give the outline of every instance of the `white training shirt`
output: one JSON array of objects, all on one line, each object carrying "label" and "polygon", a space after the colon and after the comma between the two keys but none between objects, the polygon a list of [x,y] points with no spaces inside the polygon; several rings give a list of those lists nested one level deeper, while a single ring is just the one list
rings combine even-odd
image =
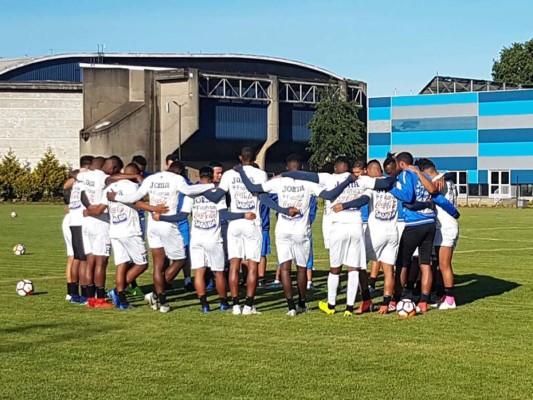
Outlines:
[{"label": "white training shirt", "polygon": [[153,206],[162,205],[166,205],[169,210],[164,215],[176,215],[179,200],[177,196],[181,193],[188,195],[195,195],[214,188],[214,184],[194,185],[188,185],[183,177],[172,172],[167,171],[163,171],[151,175],[146,178],[135,193],[127,195],[117,195],[114,200],[124,203],[134,203],[149,194],[149,204]]},{"label": "white training shirt", "polygon": [[[458,228],[458,221],[445,211],[440,206],[436,205],[437,215],[437,228]],[[457,193],[455,185],[452,181],[447,180],[444,187],[440,193],[449,201],[456,206],[457,204]]]},{"label": "white training shirt", "polygon": [[[242,181],[239,173],[234,170],[228,170],[223,175],[219,184],[219,188],[229,193],[231,201],[230,204],[230,211],[235,213],[252,212],[256,214],[256,219],[250,222],[257,226],[261,226],[261,220],[259,206],[259,201],[258,197],[251,194],[246,188]],[[244,166],[243,169],[250,181],[255,184],[264,184],[267,180],[267,174],[263,171],[252,166]]]},{"label": "white training shirt", "polygon": [[294,207],[300,210],[301,214],[292,217],[282,214],[278,216],[275,230],[276,234],[299,234],[308,235],[310,227],[309,219],[310,209],[310,200],[312,195],[318,196],[323,191],[323,187],[315,183],[301,180],[296,180],[286,177],[272,179],[262,184],[263,189],[269,193],[274,193],[278,195],[278,204],[284,208]]},{"label": "white training shirt", "polygon": [[[101,204],[101,200],[103,191],[106,186],[105,181],[110,176],[99,170],[89,170],[87,171],[78,173],[77,179],[83,182],[84,186],[84,190],[91,205],[96,205]],[[109,217],[107,211],[105,213],[99,216],[88,218],[95,218],[105,222],[109,222]]]},{"label": "white training shirt", "polygon": [[111,184],[104,191],[101,200],[101,204],[106,205],[108,209],[109,213],[110,222],[109,237],[113,239],[132,237],[141,235],[139,216],[137,209],[131,204],[126,204],[114,201],[108,201],[106,194],[111,191],[117,192],[117,195],[128,195],[136,193],[138,186],[137,184],[129,180],[121,180]]},{"label": "white training shirt", "polygon": [[69,226],[82,226],[84,217],[83,212],[85,209],[81,201],[81,193],[84,188],[83,182],[76,180],[73,185],[71,191],[69,205]]},{"label": "white training shirt", "polygon": [[227,208],[226,203],[224,198],[217,203],[213,203],[203,196],[198,196],[192,199],[186,196],[181,209],[182,212],[187,212],[192,214],[191,231],[191,237],[190,241],[191,245],[198,244],[209,243],[207,244],[221,243],[222,241],[220,218],[219,212]]},{"label": "white training shirt", "polygon": [[390,230],[394,230],[397,224],[398,218],[398,201],[393,195],[385,191],[371,191],[371,200],[369,204],[369,214],[368,223],[372,230],[385,234]]}]

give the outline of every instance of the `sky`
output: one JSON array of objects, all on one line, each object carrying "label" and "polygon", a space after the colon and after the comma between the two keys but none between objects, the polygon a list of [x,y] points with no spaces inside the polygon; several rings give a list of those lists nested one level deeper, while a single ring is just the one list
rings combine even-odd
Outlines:
[{"label": "sky", "polygon": [[0,0],[0,57],[8,58],[74,52],[94,52],[99,44],[105,44],[105,52],[216,53],[235,53],[264,55],[285,58],[316,65],[348,78],[367,82],[369,96],[405,95],[419,92],[435,74],[480,79],[491,79],[491,66],[503,47],[533,38],[533,1],[529,0],[353,0],[233,0],[144,1],[132,0]]}]

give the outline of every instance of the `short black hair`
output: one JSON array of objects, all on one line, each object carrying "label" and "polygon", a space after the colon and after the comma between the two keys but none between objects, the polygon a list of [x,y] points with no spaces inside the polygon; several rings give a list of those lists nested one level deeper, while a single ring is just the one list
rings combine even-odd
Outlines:
[{"label": "short black hair", "polygon": [[380,170],[381,168],[381,164],[377,159],[373,159],[369,161],[366,164],[366,168],[370,168],[371,165],[375,165],[379,166]]},{"label": "short black hair", "polygon": [[383,167],[384,171],[390,164],[396,164],[396,157],[395,153],[388,152],[386,158],[383,163]]},{"label": "short black hair", "polygon": [[80,167],[83,168],[89,168],[94,158],[92,155],[85,155],[81,157],[80,158]]},{"label": "short black hair", "polygon": [[102,156],[96,156],[98,157],[94,157],[92,161],[91,166],[98,167],[96,168],[101,168],[104,164],[106,160],[106,158]]},{"label": "short black hair", "polygon": [[140,165],[146,167],[147,165],[147,161],[145,157],[141,155],[136,155],[132,158],[132,162]]},{"label": "short black hair", "polygon": [[334,164],[330,162],[326,162],[322,167],[321,171],[327,173],[333,173],[334,171]]},{"label": "short black hair", "polygon": [[355,160],[353,164],[353,168],[359,168],[363,169],[366,168],[367,165],[366,164],[363,160]]},{"label": "short black hair", "polygon": [[166,156],[166,163],[170,162],[170,161],[174,162],[179,160],[179,155],[177,153],[173,153]]},{"label": "short black hair", "polygon": [[287,157],[286,162],[287,164],[292,163],[297,163],[300,165],[304,164],[303,163],[303,160],[301,156],[297,154],[293,153],[294,154],[291,154]]},{"label": "short black hair", "polygon": [[345,164],[348,169],[350,166],[350,159],[346,156],[338,156],[335,160],[334,165],[343,164]]},{"label": "short black hair", "polygon": [[415,163],[415,164],[421,171],[432,170],[436,170],[436,166],[435,165],[430,159],[426,158],[419,158]]},{"label": "short black hair", "polygon": [[124,171],[130,170],[131,169],[135,170],[136,175],[137,174],[140,174],[140,169],[136,163],[135,162],[131,162],[124,167]]},{"label": "short black hair", "polygon": [[220,162],[216,161],[215,162],[211,162],[209,165],[209,167],[214,168],[212,169],[219,167],[219,168],[223,168],[223,166]]},{"label": "short black hair", "polygon": [[124,166],[124,164],[122,160],[119,156],[115,155],[111,155],[113,156],[108,157],[108,159],[114,161],[120,171]]},{"label": "short black hair", "polygon": [[404,162],[408,164],[409,165],[413,165],[414,160],[412,154],[408,152],[401,152],[396,156],[396,160]]},{"label": "short black hair", "polygon": [[252,147],[244,147],[241,149],[240,156],[243,161],[250,162],[255,161],[255,152]]},{"label": "short black hair", "polygon": [[185,168],[184,164],[180,161],[173,161],[171,165],[169,166],[168,170],[177,174],[181,174],[185,169]]},{"label": "short black hair", "polygon": [[208,178],[213,179],[214,173],[213,168],[209,166],[204,166],[200,168],[199,173],[200,178]]}]

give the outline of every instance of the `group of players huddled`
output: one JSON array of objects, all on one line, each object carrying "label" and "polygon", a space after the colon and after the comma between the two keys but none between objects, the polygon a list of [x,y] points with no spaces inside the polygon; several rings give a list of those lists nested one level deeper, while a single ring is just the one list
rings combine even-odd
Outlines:
[{"label": "group of players huddled", "polygon": [[[269,252],[269,210],[277,212],[275,239],[278,262],[276,282],[280,282],[287,302],[289,317],[308,312],[307,291],[311,286],[313,242],[311,231],[318,197],[324,199],[322,226],[325,247],[329,250],[329,274],[327,280],[327,301],[318,302],[318,308],[327,314],[335,313],[342,266],[347,269],[345,316],[374,311],[371,297],[380,269],[384,280],[382,304],[374,309],[381,314],[393,312],[398,301],[406,297],[418,303],[418,310],[425,313],[430,305],[442,309],[456,308],[453,290],[454,280],[451,262],[459,234],[455,186],[446,174],[439,173],[431,160],[422,158],[415,163],[410,153],[389,154],[382,165],[378,160],[351,162],[348,157],[340,156],[335,160],[332,173],[304,172],[302,160],[297,154],[287,157],[286,171],[270,179],[255,163],[255,154],[252,148],[246,147],[240,151],[238,166],[223,173],[222,165],[215,163],[199,169],[200,180],[195,185],[184,176],[185,167],[174,154],[167,157],[166,171],[149,174],[145,171],[146,159],[137,155],[126,167],[119,157],[81,157],[79,170],[73,171],[65,186],[68,212],[63,221],[63,231],[67,247],[67,300],[91,307],[129,309],[128,295],[142,295],[152,309],[167,312],[171,310],[166,296],[179,272],[184,271],[186,289],[196,290],[203,312],[210,312],[206,291],[216,286],[221,311],[231,310],[236,315],[259,314],[254,305],[257,286],[265,283],[266,264],[265,257]],[[145,238],[152,253],[154,291],[145,295],[137,285],[137,278],[149,268]],[[106,293],[106,268],[112,249],[116,266],[115,287]],[[293,262],[297,267],[297,302],[293,296],[291,270]],[[241,308],[239,286],[246,286],[246,299]],[[353,308],[360,287],[362,300],[358,309]],[[241,269],[246,271],[244,282],[240,281]],[[193,284],[191,278],[191,269],[195,271]],[[369,275],[366,263],[372,263]]]}]

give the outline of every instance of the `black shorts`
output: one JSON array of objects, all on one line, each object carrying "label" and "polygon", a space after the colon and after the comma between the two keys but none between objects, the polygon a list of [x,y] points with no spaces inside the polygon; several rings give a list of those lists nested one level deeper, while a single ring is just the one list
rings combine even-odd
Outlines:
[{"label": "black shorts", "polygon": [[72,237],[72,244],[74,256],[74,260],[86,261],[86,256],[83,244],[82,226],[70,226]]},{"label": "black shorts", "polygon": [[403,232],[400,242],[398,258],[398,261],[402,263],[400,267],[407,267],[411,261],[413,255],[416,249],[419,248],[419,264],[429,265],[431,262],[432,249],[436,230],[435,223],[431,223],[427,224],[414,226],[406,226]]}]

